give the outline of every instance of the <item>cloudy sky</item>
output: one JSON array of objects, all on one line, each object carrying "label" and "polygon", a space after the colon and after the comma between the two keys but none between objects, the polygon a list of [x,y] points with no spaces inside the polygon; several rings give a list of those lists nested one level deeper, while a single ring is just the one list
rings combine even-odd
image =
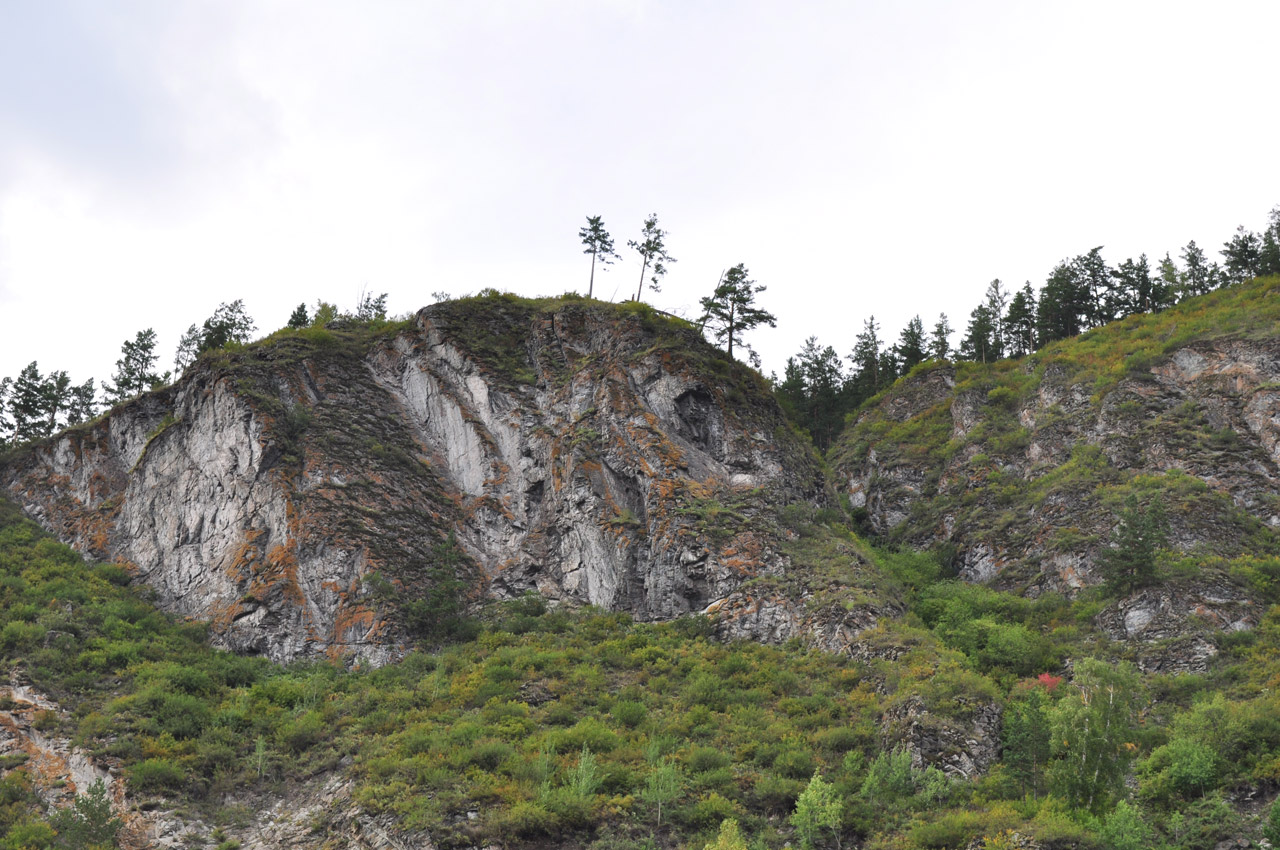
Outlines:
[{"label": "cloudy sky", "polygon": [[491,286],[531,295],[585,290],[589,263],[576,236],[587,215],[602,215],[625,259],[597,280],[597,295],[620,300],[635,290],[640,264],[622,247],[656,211],[677,261],[653,304],[691,314],[725,267],[745,262],[779,324],[751,337],[773,371],[811,335],[845,353],[871,314],[890,338],[917,312],[930,326],[942,310],[961,328],[991,278],[1039,286],[1057,260],[1102,245],[1112,263],[1143,252],[1158,258],[1194,239],[1213,255],[1240,223],[1258,231],[1280,196],[1273,37],[1280,31],[1280,2],[985,2],[533,0],[428,2],[286,0],[0,0],[0,375],[15,375],[31,359],[81,380],[109,377],[123,341],[147,326],[156,329],[167,366],[181,331],[227,301],[242,297],[263,334],[283,325],[294,305],[324,299],[352,308],[361,290],[387,292],[392,313],[415,311],[439,292],[461,295]]}]

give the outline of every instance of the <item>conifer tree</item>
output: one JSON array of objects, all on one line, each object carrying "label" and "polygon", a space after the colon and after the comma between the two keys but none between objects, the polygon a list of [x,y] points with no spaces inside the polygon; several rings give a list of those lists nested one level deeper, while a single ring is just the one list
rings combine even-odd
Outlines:
[{"label": "conifer tree", "polygon": [[154,371],[158,356],[155,351],[156,335],[153,328],[138,332],[133,341],[126,340],[122,345],[121,358],[116,361],[116,371],[112,378],[113,383],[105,384],[103,390],[107,403],[114,404],[142,393],[163,382],[169,375],[162,376]]},{"label": "conifer tree", "polygon": [[950,325],[946,313],[940,313],[938,321],[934,326],[930,336],[929,349],[929,354],[932,359],[941,360],[947,359],[950,353],[950,337],[954,330]]},{"label": "conifer tree", "polygon": [[33,361],[20,372],[10,392],[9,407],[13,430],[13,442],[20,443],[31,441],[48,435],[52,430],[48,423],[48,413],[52,401],[51,384],[40,374],[37,362]]},{"label": "conifer tree", "polygon": [[873,396],[887,383],[882,367],[889,364],[884,363],[882,344],[878,335],[879,327],[872,315],[864,323],[864,329],[856,336],[854,348],[848,357],[853,369],[849,382],[854,406]]},{"label": "conifer tree", "polygon": [[1206,294],[1219,286],[1221,273],[1217,264],[1209,261],[1202,249],[1201,250],[1192,239],[1183,250],[1181,256],[1186,266],[1180,278],[1185,297]]},{"label": "conifer tree", "polygon": [[213,314],[199,327],[193,324],[181,335],[175,359],[175,365],[179,375],[203,352],[219,348],[231,343],[247,343],[257,327],[245,310],[242,299],[237,299],[233,302],[220,304]]},{"label": "conifer tree", "polygon": [[9,415],[9,405],[14,381],[8,377],[4,377],[0,382],[0,450],[8,446],[12,436],[13,423]]},{"label": "conifer tree", "polygon": [[640,240],[628,240],[628,246],[638,252],[643,260],[639,283],[635,300],[639,302],[644,288],[646,272],[651,269],[650,287],[655,291],[660,291],[659,280],[667,273],[666,263],[673,263],[677,261],[667,253],[665,242],[666,232],[658,227],[658,220],[655,212],[644,221]]},{"label": "conifer tree", "polygon": [[704,328],[709,328],[716,339],[725,345],[729,357],[733,359],[735,343],[741,343],[742,334],[762,324],[775,328],[777,319],[772,314],[756,306],[755,301],[756,295],[766,290],[766,286],[758,285],[747,277],[748,271],[741,262],[723,274],[712,295],[701,299],[703,311],[702,324]]},{"label": "conifer tree", "polygon": [[1101,570],[1109,589],[1122,595],[1152,583],[1155,578],[1157,550],[1167,545],[1167,521],[1160,499],[1153,500],[1145,510],[1141,509],[1135,495],[1129,494],[1112,534],[1112,545],[1101,550],[1098,557]]},{"label": "conifer tree", "polygon": [[899,367],[904,374],[916,365],[928,358],[925,336],[922,321],[918,315],[910,320],[901,332],[899,341],[894,347],[894,351],[897,357]]},{"label": "conifer tree", "polygon": [[1022,288],[1011,297],[1003,322],[1008,355],[1012,357],[1024,356],[1033,352],[1036,348],[1035,330],[1036,326],[1036,298],[1028,280]]},{"label": "conifer tree", "polygon": [[615,252],[612,238],[604,226],[601,216],[587,216],[587,226],[580,229],[579,236],[584,246],[584,253],[591,254],[592,260],[589,284],[588,298],[593,298],[594,271],[597,261],[605,266],[612,264],[615,260],[620,259],[619,255]]},{"label": "conifer tree", "polygon": [[306,304],[304,301],[291,313],[287,325],[290,329],[299,329],[307,327],[310,323],[310,320]]},{"label": "conifer tree", "polygon": [[1045,695],[1042,687],[1036,686],[1025,692],[1022,698],[1010,701],[1005,711],[1002,728],[1003,762],[1011,775],[1017,780],[1022,794],[1038,797],[1043,785],[1043,774],[1050,756],[1050,732]]},{"label": "conifer tree", "polygon": [[993,314],[987,303],[977,305],[971,313],[970,322],[965,335],[960,344],[959,353],[962,358],[983,363],[993,362],[999,358],[998,331]]},{"label": "conifer tree", "polygon": [[1224,275],[1227,285],[1238,284],[1257,276],[1261,273],[1263,241],[1261,236],[1246,230],[1244,226],[1240,224],[1234,237],[1224,244],[1222,252],[1224,260]]}]

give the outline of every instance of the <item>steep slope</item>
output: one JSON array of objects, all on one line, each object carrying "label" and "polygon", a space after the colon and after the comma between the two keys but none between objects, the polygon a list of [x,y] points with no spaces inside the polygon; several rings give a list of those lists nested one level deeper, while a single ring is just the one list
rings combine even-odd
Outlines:
[{"label": "steep slope", "polygon": [[498,295],[432,306],[402,325],[283,331],[258,344],[207,354],[172,387],[129,402],[101,419],[0,460],[0,484],[47,528],[91,557],[121,561],[152,587],[164,609],[211,621],[217,644],[281,660],[319,654],[384,663],[414,634],[435,627],[457,601],[450,597],[515,596],[527,591],[659,619],[701,610],[757,576],[785,571],[777,511],[789,501],[825,498],[821,470],[808,448],[794,437],[759,377],[705,344],[694,328],[638,305],[610,306],[572,300],[531,301]]},{"label": "steep slope", "polygon": [[1171,546],[1196,560],[1194,570],[1167,563],[1167,583],[1121,603],[1105,621],[1114,637],[1160,641],[1171,636],[1168,612],[1198,612],[1199,620],[1226,629],[1248,628],[1259,619],[1246,582],[1222,575],[1232,558],[1280,552],[1280,280],[1270,278],[1186,302],[1163,314],[1136,316],[1047,348],[1028,359],[991,364],[935,364],[914,372],[861,411],[832,452],[840,486],[878,534],[919,547],[934,547],[951,560],[960,578],[1032,595],[1053,591],[1071,593],[1100,582],[1099,552],[1109,546],[1118,511],[1131,493],[1144,505],[1161,502],[1169,519]]}]

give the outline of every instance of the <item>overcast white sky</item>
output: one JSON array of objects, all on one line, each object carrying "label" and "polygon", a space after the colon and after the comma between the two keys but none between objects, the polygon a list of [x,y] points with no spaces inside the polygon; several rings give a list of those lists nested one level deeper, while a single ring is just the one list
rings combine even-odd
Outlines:
[{"label": "overcast white sky", "polygon": [[745,262],[779,324],[751,337],[773,371],[812,334],[846,354],[865,318],[874,314],[889,339],[917,312],[929,327],[943,310],[960,329],[991,278],[1040,286],[1056,261],[1102,244],[1111,263],[1145,251],[1155,259],[1195,239],[1214,256],[1239,223],[1259,231],[1280,196],[1275,48],[1280,2],[1251,2],[810,2],[538,0],[428,2],[0,0],[0,375],[15,375],[31,359],[80,380],[109,377],[123,341],[147,326],[157,330],[166,368],[182,329],[207,317],[220,302],[243,298],[263,334],[284,325],[293,306],[321,298],[352,308],[361,289],[388,293],[392,312],[416,311],[438,290],[461,295],[489,286],[534,295],[586,289],[589,264],[576,235],[588,215],[602,215],[625,260],[597,279],[597,295],[621,299],[634,290],[640,266],[623,246],[656,211],[677,261],[653,304],[691,314],[725,267]]}]

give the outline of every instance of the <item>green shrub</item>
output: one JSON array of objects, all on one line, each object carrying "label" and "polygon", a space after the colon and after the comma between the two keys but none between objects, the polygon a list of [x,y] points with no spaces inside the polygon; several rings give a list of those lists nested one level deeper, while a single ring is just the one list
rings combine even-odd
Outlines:
[{"label": "green shrub", "polygon": [[133,789],[144,792],[160,793],[179,789],[185,781],[185,773],[179,765],[169,759],[159,758],[149,758],[134,765],[128,772],[129,783]]}]

